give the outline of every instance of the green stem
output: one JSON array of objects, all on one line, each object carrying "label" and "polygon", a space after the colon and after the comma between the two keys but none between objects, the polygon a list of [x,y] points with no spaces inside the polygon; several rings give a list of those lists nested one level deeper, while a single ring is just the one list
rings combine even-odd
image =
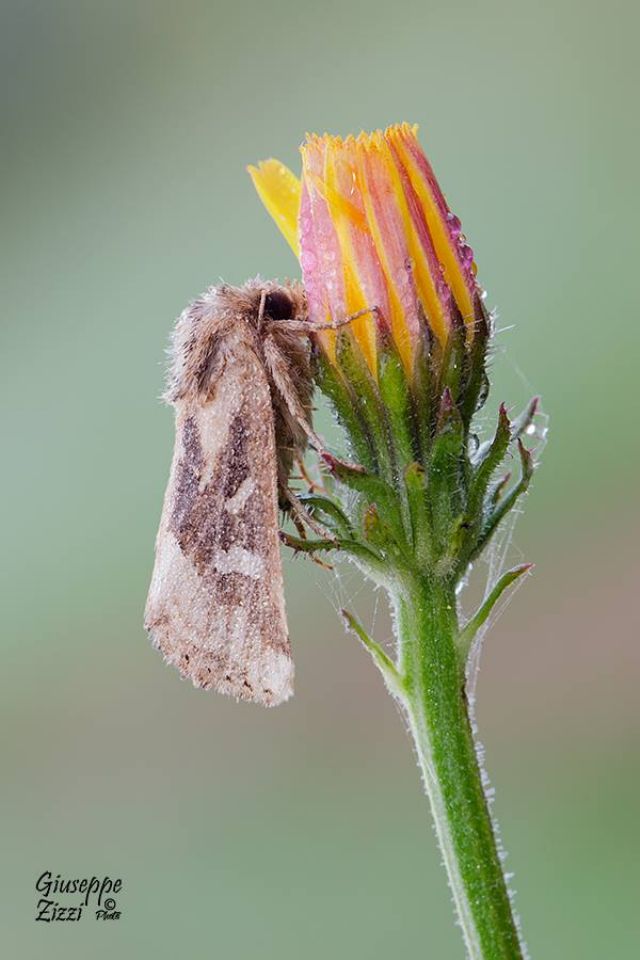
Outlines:
[{"label": "green stem", "polygon": [[405,679],[404,704],[417,750],[438,838],[470,960],[522,960],[523,952],[505,881],[468,713],[468,706],[464,690],[464,675],[456,645],[458,635],[457,608],[453,585],[443,585],[442,581],[416,577],[394,595],[399,646],[399,668]]}]

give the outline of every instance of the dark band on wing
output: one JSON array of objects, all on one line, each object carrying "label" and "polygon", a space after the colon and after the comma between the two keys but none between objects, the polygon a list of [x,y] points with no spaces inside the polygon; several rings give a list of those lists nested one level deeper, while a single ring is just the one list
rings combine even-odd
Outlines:
[{"label": "dark band on wing", "polygon": [[[183,425],[182,454],[177,467],[174,504],[169,525],[184,555],[193,561],[200,576],[215,575],[212,564],[215,553],[227,552],[233,545],[251,551],[260,550],[262,522],[259,499],[254,494],[250,495],[237,511],[229,512],[228,503],[252,473],[247,450],[247,431],[242,413],[231,421],[228,439],[213,469],[211,478],[203,489],[202,482],[205,460],[195,417],[188,417]],[[222,578],[235,576],[231,574],[218,574],[221,590],[227,591]],[[246,580],[242,574],[234,575]]]}]

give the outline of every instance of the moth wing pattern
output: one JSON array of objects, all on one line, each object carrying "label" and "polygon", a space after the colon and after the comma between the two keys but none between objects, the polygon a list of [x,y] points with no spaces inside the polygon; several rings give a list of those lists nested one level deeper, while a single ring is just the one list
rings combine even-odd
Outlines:
[{"label": "moth wing pattern", "polygon": [[155,564],[145,612],[145,625],[165,658],[195,685],[266,705],[280,704],[292,694],[293,668],[285,614],[282,567],[278,533],[277,469],[272,398],[264,367],[249,343],[240,336],[224,342],[211,399],[192,394],[176,399],[176,437],[172,465],[157,539]]}]

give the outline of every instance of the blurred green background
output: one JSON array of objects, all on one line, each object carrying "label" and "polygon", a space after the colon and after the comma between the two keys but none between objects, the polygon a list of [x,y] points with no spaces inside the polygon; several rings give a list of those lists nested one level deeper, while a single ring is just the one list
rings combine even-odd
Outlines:
[{"label": "blurred green background", "polygon": [[[333,610],[338,600],[356,601],[383,640],[388,626],[381,603],[349,572],[343,584],[302,560],[287,564],[288,607],[297,665],[297,695],[289,705],[269,712],[191,689],[151,649],[140,625],[173,436],[171,412],[159,404],[167,335],[181,306],[213,281],[296,274],[296,263],[254,196],[244,164],[272,154],[297,167],[296,149],[306,130],[346,133],[405,119],[420,123],[423,144],[476,252],[481,278],[501,316],[489,410],[539,391],[552,418],[550,441],[514,542],[513,555],[536,561],[538,567],[488,636],[479,688],[479,720],[526,935],[534,958],[629,958],[638,955],[638,573],[637,311],[638,7],[631,3],[416,0],[308,3],[135,0],[5,0],[1,6],[2,191],[2,562],[2,955],[13,958],[230,958],[458,958],[463,955],[411,748],[402,723],[368,659],[344,632]],[[107,873],[124,879],[118,923],[36,924],[34,882],[47,869],[69,876]]]}]

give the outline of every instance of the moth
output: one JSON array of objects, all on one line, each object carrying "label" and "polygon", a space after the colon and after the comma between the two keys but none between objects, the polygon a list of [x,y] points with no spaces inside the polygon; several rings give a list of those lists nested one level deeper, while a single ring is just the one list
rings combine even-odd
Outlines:
[{"label": "moth", "polygon": [[354,318],[312,327],[307,320],[304,291],[298,282],[282,284],[253,280],[239,288],[226,285],[210,288],[181,314],[175,327],[167,401],[175,407],[176,427],[175,447],[156,543],[155,564],[145,612],[145,625],[156,648],[195,685],[266,705],[280,704],[291,696],[294,671],[286,621],[279,542],[278,507],[291,511],[298,522],[310,520],[288,485],[294,461],[301,461],[309,441],[321,447],[311,425],[312,375],[309,333],[322,328],[334,328]]}]

